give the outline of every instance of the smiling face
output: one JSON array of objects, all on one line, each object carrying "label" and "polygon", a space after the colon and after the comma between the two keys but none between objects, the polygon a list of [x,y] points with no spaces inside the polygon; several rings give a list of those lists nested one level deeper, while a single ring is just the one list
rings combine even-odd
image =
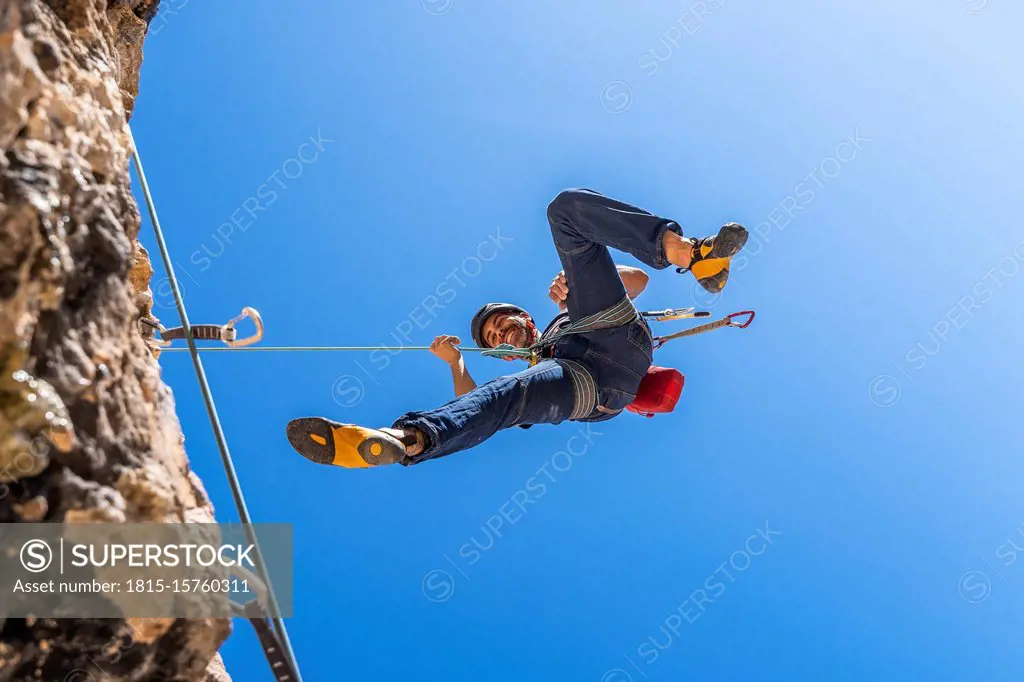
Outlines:
[{"label": "smiling face", "polygon": [[510,344],[516,348],[526,348],[536,340],[537,331],[531,317],[524,313],[504,313],[500,312],[490,315],[482,327],[481,336],[483,341],[488,347],[493,348],[504,343]]}]

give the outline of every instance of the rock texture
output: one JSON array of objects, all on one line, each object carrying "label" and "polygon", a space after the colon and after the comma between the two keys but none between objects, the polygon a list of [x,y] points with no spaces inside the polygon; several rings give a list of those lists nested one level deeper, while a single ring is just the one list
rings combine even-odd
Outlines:
[{"label": "rock texture", "polygon": [[[201,483],[189,468],[171,394],[161,381],[153,351],[139,334],[137,319],[150,311],[150,259],[136,242],[141,217],[130,192],[127,120],[134,106],[144,37],[159,0],[0,0],[0,505],[0,522],[155,522],[212,521],[212,509]],[[227,680],[216,652],[230,632],[229,620],[169,619],[148,621],[12,619],[0,623],[0,681]]]}]

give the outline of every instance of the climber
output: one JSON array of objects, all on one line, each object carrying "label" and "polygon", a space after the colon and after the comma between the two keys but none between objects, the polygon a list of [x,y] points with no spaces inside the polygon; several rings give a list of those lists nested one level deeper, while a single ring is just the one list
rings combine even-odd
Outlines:
[{"label": "climber", "polygon": [[652,363],[652,338],[650,328],[631,302],[646,286],[647,276],[643,271],[614,264],[608,247],[627,252],[655,270],[675,265],[678,273],[689,271],[707,292],[718,294],[727,282],[730,260],[747,242],[747,230],[734,222],[724,225],[715,237],[685,238],[678,223],[589,190],[564,190],[548,205],[547,216],[563,270],[553,279],[548,295],[563,310],[541,334],[528,311],[510,303],[491,303],[482,307],[471,320],[471,333],[478,346],[492,348],[503,344],[526,349],[572,324],[585,323],[594,330],[568,334],[543,349],[543,359],[528,368],[477,386],[467,370],[455,336],[439,336],[431,346],[432,352],[450,365],[457,398],[434,410],[406,412],[389,427],[374,429],[311,416],[290,421],[286,430],[289,442],[300,454],[317,463],[357,468],[396,463],[412,465],[471,448],[505,428],[563,421],[604,421],[618,415],[634,398],[641,380]]}]

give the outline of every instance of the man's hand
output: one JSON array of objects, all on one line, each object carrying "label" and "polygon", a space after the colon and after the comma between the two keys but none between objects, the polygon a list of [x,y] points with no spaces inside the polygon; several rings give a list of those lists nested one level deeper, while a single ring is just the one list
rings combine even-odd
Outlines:
[{"label": "man's hand", "polygon": [[565,310],[567,306],[567,297],[569,291],[564,271],[560,271],[554,278],[549,289],[549,298],[558,305],[560,310]]},{"label": "man's hand", "polygon": [[461,358],[461,352],[457,347],[461,342],[460,337],[449,335],[441,335],[434,338],[429,351],[450,365],[457,364]]}]

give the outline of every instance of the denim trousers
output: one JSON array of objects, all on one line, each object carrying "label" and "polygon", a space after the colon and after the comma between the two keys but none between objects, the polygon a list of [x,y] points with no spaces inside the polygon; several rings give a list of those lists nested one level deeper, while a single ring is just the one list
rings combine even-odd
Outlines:
[{"label": "denim trousers", "polygon": [[[571,335],[560,340],[554,347],[554,356],[520,372],[495,379],[433,410],[408,412],[393,423],[394,428],[415,428],[427,435],[428,447],[420,454],[402,462],[407,465],[441,457],[478,445],[502,429],[537,424],[557,424],[567,419],[575,421],[603,421],[619,414],[635,398],[636,390],[652,361],[652,336],[646,321],[637,314],[634,321],[619,327]],[[609,249],[629,253],[654,270],[669,267],[662,244],[665,231],[683,234],[677,223],[585,188],[561,191],[548,206],[547,216],[555,246],[564,269],[569,292],[566,304],[572,322],[608,309],[626,300],[626,293]]]}]

